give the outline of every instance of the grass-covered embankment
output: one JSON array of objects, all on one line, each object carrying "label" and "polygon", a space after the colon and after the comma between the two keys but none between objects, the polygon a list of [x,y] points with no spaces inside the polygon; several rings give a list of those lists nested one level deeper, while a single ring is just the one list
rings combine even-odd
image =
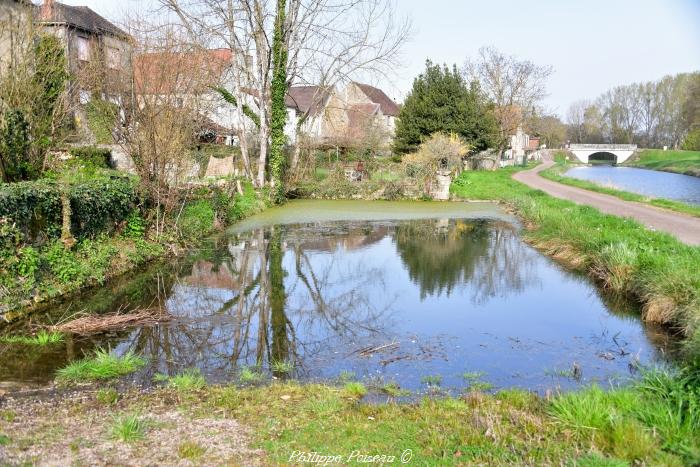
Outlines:
[{"label": "grass-covered embankment", "polygon": [[[253,387],[243,385],[207,386],[201,378],[186,377],[187,384],[169,379],[163,387],[144,393],[137,390],[104,387],[51,403],[18,400],[0,407],[0,456],[11,463],[39,462],[66,465],[81,462],[93,464],[173,464],[190,461],[198,465],[263,465],[298,464],[324,456],[328,463],[361,465],[377,455],[375,463],[421,465],[690,465],[700,461],[700,413],[697,375],[690,372],[672,376],[655,370],[628,388],[605,391],[595,387],[546,399],[522,390],[504,390],[492,396],[471,390],[458,398],[429,397],[414,403],[395,403],[392,392],[347,381],[322,385],[280,381]],[[376,404],[362,403],[361,398],[367,390],[387,401]]]},{"label": "grass-covered embankment", "polygon": [[540,191],[531,189],[511,178],[516,169],[504,169],[494,172],[465,172],[456,179],[452,187],[453,194],[466,199],[484,199],[499,200],[511,206],[526,223],[527,230],[524,236],[528,241],[548,254],[576,269],[588,273],[609,290],[632,297],[641,303],[645,319],[674,327],[687,337],[688,351],[695,354],[700,352],[700,248],[685,245],[670,235],[651,231],[632,220],[604,214],[593,208],[554,198]]},{"label": "grass-covered embankment", "polygon": [[649,169],[678,173],[700,177],[700,151],[692,151],[670,150],[665,151],[657,149],[647,149],[639,152],[637,156],[625,164],[630,166]]},{"label": "grass-covered embankment", "polygon": [[572,167],[564,158],[558,158],[555,166],[539,173],[541,176],[550,180],[560,183],[617,197],[624,200],[642,203],[682,213],[700,217],[700,207],[689,205],[681,202],[660,198],[655,198],[599,185],[595,183],[587,181],[564,176],[563,174]]}]

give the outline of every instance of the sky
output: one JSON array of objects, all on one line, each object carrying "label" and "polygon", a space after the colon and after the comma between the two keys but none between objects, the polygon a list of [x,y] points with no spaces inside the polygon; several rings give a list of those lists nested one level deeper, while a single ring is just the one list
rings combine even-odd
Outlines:
[{"label": "sky", "polygon": [[[402,56],[403,67],[396,70],[390,81],[378,83],[393,99],[401,101],[411,87],[414,78],[423,71],[426,58],[438,63],[463,65],[467,57],[475,56],[480,47],[490,45],[507,54],[553,67],[554,72],[547,82],[548,96],[544,103],[547,110],[564,117],[570,104],[578,99],[593,99],[613,86],[659,79],[665,75],[700,70],[700,0],[541,0],[526,2],[519,0],[396,0],[397,16],[411,18],[414,34],[404,48]],[[67,4],[87,6],[111,19],[118,19],[125,9],[140,7],[151,0],[60,0]]]}]

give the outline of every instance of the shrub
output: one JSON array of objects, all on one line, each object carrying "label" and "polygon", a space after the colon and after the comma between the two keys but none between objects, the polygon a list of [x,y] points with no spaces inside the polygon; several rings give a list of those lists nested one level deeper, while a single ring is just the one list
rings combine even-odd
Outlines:
[{"label": "shrub", "polygon": [[190,203],[184,208],[179,222],[181,234],[185,238],[192,238],[199,237],[208,233],[213,229],[215,215],[215,211],[211,201],[205,199],[195,201]]},{"label": "shrub", "polygon": [[105,168],[111,168],[111,150],[94,146],[82,146],[72,148],[68,151],[70,155],[84,163],[94,167]]},{"label": "shrub", "polygon": [[29,125],[23,113],[18,110],[9,110],[4,113],[0,127],[0,162],[2,162],[4,181],[13,182],[33,178],[37,173],[37,169],[30,164],[28,156],[30,147],[29,138]]},{"label": "shrub", "polygon": [[147,226],[146,222],[143,218],[138,210],[134,210],[129,216],[126,221],[126,225],[124,231],[124,235],[129,238],[143,238],[145,234]]},{"label": "shrub", "polygon": [[686,137],[681,148],[685,150],[700,151],[700,128],[697,128],[689,133]]},{"label": "shrub", "polygon": [[436,133],[420,145],[417,152],[404,156],[403,161],[406,167],[407,173],[416,178],[433,177],[438,170],[461,171],[462,159],[468,152],[470,148],[468,144],[460,137],[456,135],[448,135],[441,133]]}]

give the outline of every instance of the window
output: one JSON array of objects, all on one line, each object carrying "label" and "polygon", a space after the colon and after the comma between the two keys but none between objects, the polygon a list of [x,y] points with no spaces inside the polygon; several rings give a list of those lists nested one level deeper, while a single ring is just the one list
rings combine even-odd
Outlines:
[{"label": "window", "polygon": [[89,41],[86,37],[78,36],[77,41],[78,59],[82,61],[90,61],[90,46]]},{"label": "window", "polygon": [[120,50],[116,48],[112,47],[108,47],[106,51],[106,58],[107,66],[111,69],[117,69],[121,68],[121,57]]}]

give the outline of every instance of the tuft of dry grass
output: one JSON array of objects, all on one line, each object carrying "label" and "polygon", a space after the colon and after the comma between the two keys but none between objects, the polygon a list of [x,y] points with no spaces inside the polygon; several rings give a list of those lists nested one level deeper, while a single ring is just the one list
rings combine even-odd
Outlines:
[{"label": "tuft of dry grass", "polygon": [[677,311],[677,305],[674,300],[666,296],[651,296],[646,302],[643,307],[643,318],[647,321],[662,324],[672,323],[675,319]]}]

